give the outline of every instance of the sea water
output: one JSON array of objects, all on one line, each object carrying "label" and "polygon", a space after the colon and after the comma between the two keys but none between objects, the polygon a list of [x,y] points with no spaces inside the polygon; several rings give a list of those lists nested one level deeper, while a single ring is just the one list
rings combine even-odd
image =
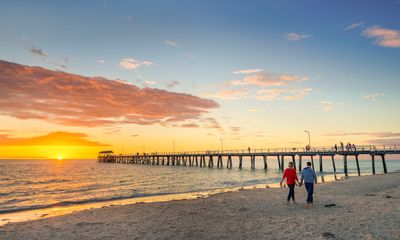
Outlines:
[{"label": "sea water", "polygon": [[[263,169],[263,158],[256,158],[256,170],[250,170],[250,159],[243,157],[243,170],[238,169],[238,160],[233,158],[233,169],[226,169],[226,159],[224,159],[224,168],[209,168],[174,166],[99,163],[95,160],[0,160],[0,225],[8,222],[29,220],[46,216],[52,216],[55,212],[64,213],[90,208],[110,205],[114,203],[125,204],[140,201],[161,201],[177,199],[192,198],[209,194],[221,192],[225,189],[235,189],[246,186],[254,186],[262,184],[272,184],[280,181],[282,174],[278,169],[278,163],[276,157],[268,157],[268,171]],[[333,174],[331,158],[323,159],[324,173],[319,173],[319,161],[314,159],[316,174],[328,177]],[[388,172],[400,171],[400,160],[386,160]],[[360,160],[360,167],[363,174],[371,173],[371,160]],[[356,165],[354,159],[349,158],[348,163],[350,173],[356,173]],[[343,160],[335,159],[337,172],[343,172]],[[381,159],[376,159],[376,170],[378,174],[383,172]],[[303,159],[303,165],[310,159]],[[290,161],[285,157],[285,165]]]}]

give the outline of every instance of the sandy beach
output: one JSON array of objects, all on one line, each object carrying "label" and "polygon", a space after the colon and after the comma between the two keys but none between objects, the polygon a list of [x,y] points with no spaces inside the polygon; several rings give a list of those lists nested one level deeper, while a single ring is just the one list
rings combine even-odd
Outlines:
[{"label": "sandy beach", "polygon": [[[315,207],[308,209],[304,208],[305,188],[296,188],[296,198],[299,204],[287,206],[285,200],[288,188],[277,188],[245,190],[214,195],[207,198],[156,203],[142,203],[130,205],[105,207],[100,209],[88,210],[72,214],[27,222],[9,224],[0,228],[0,239],[136,239],[400,239],[400,172],[383,175],[356,177],[336,182],[317,184],[315,192]],[[329,204],[336,204],[330,208],[325,206]]]}]

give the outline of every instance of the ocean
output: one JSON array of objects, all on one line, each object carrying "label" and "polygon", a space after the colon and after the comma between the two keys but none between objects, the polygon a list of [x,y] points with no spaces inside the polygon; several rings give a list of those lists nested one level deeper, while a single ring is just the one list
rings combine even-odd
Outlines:
[{"label": "ocean", "polygon": [[[54,210],[61,209],[74,209],[69,212],[84,209],[88,206],[106,206],[122,200],[128,200],[128,203],[138,199],[173,195],[183,193],[211,192],[220,189],[232,189],[240,187],[253,186],[264,184],[271,184],[279,182],[282,173],[278,169],[276,157],[268,160],[268,171],[263,171],[263,159],[256,159],[256,170],[250,170],[250,159],[243,158],[243,170],[238,169],[238,160],[233,158],[233,169],[227,169],[189,167],[125,164],[113,164],[99,163],[95,160],[0,160],[0,220],[3,224],[7,222],[28,220],[46,216],[51,216]],[[387,167],[389,172],[400,171],[400,160],[387,160]],[[371,173],[371,160],[360,160],[361,173],[366,174]],[[331,159],[324,159],[324,176],[329,176],[333,174]],[[349,173],[356,173],[355,159],[349,158]],[[343,163],[342,159],[336,159],[337,172],[343,172]],[[376,159],[376,173],[383,173],[381,160]],[[315,169],[319,169],[317,160],[315,160]],[[289,159],[285,159],[285,164],[289,163]],[[306,158],[302,164],[305,165]]]}]

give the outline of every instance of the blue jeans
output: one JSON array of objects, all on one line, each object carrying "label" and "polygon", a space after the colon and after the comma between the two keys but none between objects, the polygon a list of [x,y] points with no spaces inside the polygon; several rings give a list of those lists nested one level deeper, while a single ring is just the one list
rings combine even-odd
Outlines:
[{"label": "blue jeans", "polygon": [[313,203],[313,195],[314,183],[305,183],[305,187],[308,194],[307,197],[307,203]]},{"label": "blue jeans", "polygon": [[288,195],[287,200],[289,203],[290,199],[294,199],[292,200],[295,201],[295,194],[294,190],[295,184],[288,184],[289,190],[289,191]]}]

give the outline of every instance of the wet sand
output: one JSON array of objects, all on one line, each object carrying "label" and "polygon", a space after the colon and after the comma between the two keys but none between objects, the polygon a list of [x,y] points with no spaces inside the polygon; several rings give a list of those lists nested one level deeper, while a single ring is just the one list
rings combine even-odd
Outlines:
[{"label": "wet sand", "polygon": [[[304,202],[306,195],[304,187],[296,189],[296,198],[299,204],[287,206],[286,201],[287,188],[277,188],[246,190],[224,193],[198,199],[153,203],[142,203],[120,206],[113,206],[79,212],[67,215],[26,222],[8,224],[0,228],[0,239],[335,239],[400,239],[400,172],[383,175],[355,177],[342,181],[318,184],[315,189],[315,207],[308,209],[304,208]],[[336,204],[331,207],[324,206],[330,204]]]}]

